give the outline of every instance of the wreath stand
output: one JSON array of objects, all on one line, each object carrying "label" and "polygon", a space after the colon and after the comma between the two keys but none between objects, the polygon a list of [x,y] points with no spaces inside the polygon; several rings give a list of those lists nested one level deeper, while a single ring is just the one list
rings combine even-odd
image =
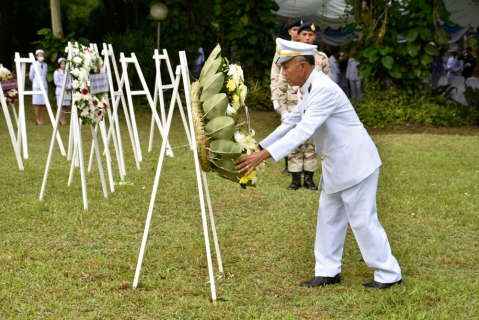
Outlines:
[{"label": "wreath stand", "polygon": [[133,288],[137,288],[144,254],[157,191],[166,149],[168,144],[167,140],[169,132],[175,104],[175,100],[178,96],[178,91],[181,75],[183,80],[189,123],[190,141],[194,141],[191,145],[194,157],[202,220],[206,251],[212,298],[213,304],[216,304],[216,294],[215,281],[213,271],[206,213],[205,207],[204,192],[206,195],[215,247],[218,262],[219,272],[223,274],[223,269],[212,209],[206,173],[201,171],[195,138],[190,98],[190,86],[188,66],[185,51],[180,51],[180,66],[177,66],[175,83],[173,89],[173,93],[167,120],[165,127],[159,160],[154,183],[144,232],[134,279]]},{"label": "wreath stand", "polygon": [[45,100],[48,113],[55,132],[62,156],[67,156],[59,133],[56,128],[58,121],[55,126],[55,120],[45,88],[42,81],[39,81],[40,85],[40,91],[26,91],[25,88],[26,68],[26,64],[29,63],[33,65],[35,76],[40,79],[40,75],[36,61],[32,53],[29,53],[29,58],[20,58],[19,52],[15,52],[15,60],[17,73],[19,104],[19,114],[17,144],[18,142],[19,149],[23,146],[23,154],[25,159],[28,159],[28,152],[26,128],[25,107],[24,99],[26,95],[32,95],[42,94]]},{"label": "wreath stand", "polygon": [[[68,186],[70,186],[72,181],[75,162],[79,162],[83,198],[84,210],[88,211],[88,201],[87,194],[82,142],[81,131],[81,125],[82,121],[79,117],[73,94],[72,95],[71,130],[73,139],[73,155],[68,182]],[[58,125],[60,117],[61,108],[58,108],[56,120],[51,140],[50,147],[39,199],[43,201],[50,166],[55,142],[55,137],[57,133]],[[93,141],[94,148],[97,160],[104,198],[108,198],[107,189],[102,165],[100,152],[97,139],[96,130],[90,125]],[[71,44],[69,41],[68,48],[68,60],[72,60],[73,49]],[[67,71],[65,74],[63,81],[62,88],[65,88],[69,72]],[[63,89],[60,98],[60,102],[63,102],[65,91]],[[68,70],[70,64],[67,60],[66,70]]]},{"label": "wreath stand", "polygon": [[[13,127],[8,108],[5,96],[4,95],[1,83],[1,80],[0,82],[0,101],[5,117],[8,129],[11,139],[13,147],[19,168],[22,172],[24,169],[23,163],[22,161],[20,152],[19,147],[17,143]],[[13,110],[15,110],[14,106],[12,106]]]},{"label": "wreath stand", "polygon": [[[122,67],[123,72],[122,76],[125,80],[128,79],[127,68],[129,63],[133,63],[142,84],[143,90],[131,91],[129,81],[125,81],[125,85],[128,103],[130,111],[131,118],[133,129],[133,134],[135,139],[135,143],[137,160],[137,168],[140,169],[140,164],[138,163],[142,161],[142,156],[138,132],[136,122],[133,103],[132,98],[133,95],[146,95],[150,108],[152,111],[153,117],[158,127],[161,136],[164,137],[164,131],[163,126],[157,112],[152,98],[141,70],[137,59],[135,53],[132,53],[132,58],[126,58],[124,53],[120,53],[120,60]],[[174,155],[169,146],[169,142],[167,141],[168,148],[167,155],[171,157]]]},{"label": "wreath stand", "polygon": [[[156,78],[154,94],[154,101],[153,103],[156,108],[158,98],[160,105],[160,110],[163,123],[166,123],[163,91],[170,89],[174,87],[174,77],[169,57],[166,49],[163,49],[163,54],[161,55],[159,54],[158,49],[155,49],[153,59],[155,60],[156,70]],[[184,113],[182,104],[179,95],[177,95],[176,100],[183,122],[183,123],[190,148],[191,150],[191,141],[187,123]],[[164,85],[162,82],[160,69],[161,65],[161,60],[165,60],[169,75],[171,84]],[[154,130],[154,118],[152,117],[148,152],[152,151],[153,144]]]}]

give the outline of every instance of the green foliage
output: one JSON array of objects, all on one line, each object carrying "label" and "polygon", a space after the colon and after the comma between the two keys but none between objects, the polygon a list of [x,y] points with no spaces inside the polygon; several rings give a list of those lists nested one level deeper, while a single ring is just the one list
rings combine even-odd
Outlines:
[{"label": "green foliage", "polygon": [[37,31],[37,34],[44,36],[44,39],[33,42],[31,44],[36,44],[35,49],[41,49],[45,51],[45,61],[48,65],[47,81],[53,81],[53,74],[56,69],[58,69],[58,65],[57,61],[59,57],[66,57],[65,49],[68,45],[68,41],[73,43],[77,42],[84,45],[88,45],[89,43],[88,39],[82,38],[75,39],[74,34],[76,33],[72,32],[70,33],[63,38],[56,38],[53,34],[51,29],[47,28],[42,29]]},{"label": "green foliage", "polygon": [[255,1],[257,0],[237,0],[229,1],[215,0],[214,11],[218,28],[218,40],[223,50],[225,56],[233,63],[237,63],[241,65],[249,79],[257,80],[264,84],[269,84],[270,78],[269,70],[271,65],[272,55],[275,49],[275,43],[271,31],[277,28],[273,20],[274,15],[271,11],[276,11],[280,8],[275,1],[271,0]]},{"label": "green foliage", "polygon": [[[373,81],[381,81],[384,85],[389,82],[400,88],[420,88],[424,85],[423,80],[430,74],[430,66],[434,56],[438,54],[437,46],[447,44],[448,36],[438,24],[438,19],[447,23],[449,15],[442,0],[420,0],[400,1],[372,0],[366,1],[348,0],[352,7],[351,13],[355,18],[355,29],[363,34],[362,38],[357,41],[351,50],[353,55],[360,63],[360,74],[364,75],[366,83]],[[429,26],[435,26],[435,32],[431,32]],[[398,42],[398,38],[404,41]]]},{"label": "green foliage", "polygon": [[[384,128],[397,125],[415,125],[448,126],[473,125],[479,123],[479,109],[457,103],[445,104],[446,98],[439,99],[425,91],[399,90],[393,87],[389,87],[385,89],[377,83],[370,83],[370,85],[360,101],[356,104],[355,108],[361,120],[366,127],[375,128]],[[446,92],[449,90],[444,88]]]},{"label": "green foliage", "polygon": [[[116,53],[115,57],[119,61],[120,57],[119,53],[124,53],[126,57],[131,57],[131,53],[135,53],[142,72],[147,82],[154,83],[154,79],[156,71],[154,61],[152,58],[153,52],[156,47],[156,42],[152,35],[144,29],[142,30],[133,30],[129,31],[124,34],[107,34],[104,38],[104,42],[111,44]],[[130,66],[128,69],[128,76],[134,89],[139,88],[140,84],[140,80],[134,67]]]},{"label": "green foliage", "polygon": [[272,102],[270,98],[271,94],[269,88],[262,86],[260,82],[255,80],[247,80],[246,83],[248,90],[248,92],[244,103],[248,106],[249,110],[272,110]]},{"label": "green foliage", "polygon": [[469,106],[473,107],[477,110],[479,111],[479,89],[477,88],[473,88],[469,86],[466,86],[466,91],[465,89],[464,95]]}]

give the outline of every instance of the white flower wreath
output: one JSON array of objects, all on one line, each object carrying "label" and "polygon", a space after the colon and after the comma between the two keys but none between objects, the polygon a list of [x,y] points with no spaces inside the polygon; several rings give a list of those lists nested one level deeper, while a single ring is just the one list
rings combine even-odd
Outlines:
[{"label": "white flower wreath", "polygon": [[94,125],[103,120],[104,112],[108,107],[108,93],[103,93],[99,98],[96,94],[91,94],[89,88],[89,75],[95,73],[101,73],[102,60],[96,51],[84,46],[79,47],[73,45],[73,59],[69,61],[71,65],[69,72],[72,77],[73,101],[79,112],[79,117],[85,122]]}]

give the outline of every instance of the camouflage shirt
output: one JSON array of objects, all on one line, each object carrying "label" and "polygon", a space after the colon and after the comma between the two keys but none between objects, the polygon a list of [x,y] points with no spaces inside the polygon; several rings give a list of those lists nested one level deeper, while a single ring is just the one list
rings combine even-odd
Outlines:
[{"label": "camouflage shirt", "polygon": [[[282,68],[276,64],[279,56],[276,52],[271,69],[271,100],[277,100],[280,105],[280,111],[288,110],[291,109],[291,105],[296,105],[298,100],[297,96],[298,86],[289,86],[286,80],[282,75]],[[332,76],[330,68],[329,63],[328,57],[324,53],[317,50],[313,50],[313,55],[315,59],[315,70],[322,71],[331,78]]]}]

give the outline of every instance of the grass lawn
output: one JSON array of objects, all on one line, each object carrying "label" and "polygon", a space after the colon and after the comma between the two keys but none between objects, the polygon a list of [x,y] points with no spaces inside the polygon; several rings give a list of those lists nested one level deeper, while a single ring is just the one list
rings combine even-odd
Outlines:
[{"label": "grass lawn", "polygon": [[[147,111],[137,110],[137,119],[143,155],[140,171],[136,169],[126,124],[122,122],[127,175],[121,185],[116,161],[112,162],[117,190],[104,199],[96,163],[87,177],[89,211],[84,211],[79,171],[75,171],[72,186],[67,186],[70,164],[55,147],[44,201],[38,201],[52,132],[51,125],[38,126],[34,124],[33,107],[27,109],[27,129],[30,158],[24,161],[25,170],[19,172],[4,117],[0,115],[0,237],[0,319],[258,319],[477,319],[479,314],[479,127],[444,129],[410,128],[370,131],[383,160],[378,191],[379,219],[386,230],[395,256],[402,267],[404,284],[384,291],[366,291],[361,284],[372,280],[373,272],[364,263],[352,232],[348,231],[343,259],[342,284],[312,289],[300,288],[299,283],[314,276],[313,249],[319,193],[302,188],[295,192],[286,190],[291,176],[281,174],[284,163],[268,161],[265,176],[259,188],[242,189],[239,185],[208,173],[209,184],[225,272],[216,283],[218,302],[212,305],[193,156],[189,148],[174,149],[175,157],[165,159],[138,288],[133,290],[132,285],[159,155],[161,140],[157,132],[152,153],[147,152],[151,117]],[[252,124],[260,141],[280,123],[279,116],[272,112],[252,112]],[[179,112],[175,114],[170,140],[171,146],[181,146],[187,143]],[[88,160],[90,136],[87,126],[83,126],[84,148]],[[69,126],[61,126],[60,130],[66,148]],[[211,236],[215,275],[219,277]]]}]

